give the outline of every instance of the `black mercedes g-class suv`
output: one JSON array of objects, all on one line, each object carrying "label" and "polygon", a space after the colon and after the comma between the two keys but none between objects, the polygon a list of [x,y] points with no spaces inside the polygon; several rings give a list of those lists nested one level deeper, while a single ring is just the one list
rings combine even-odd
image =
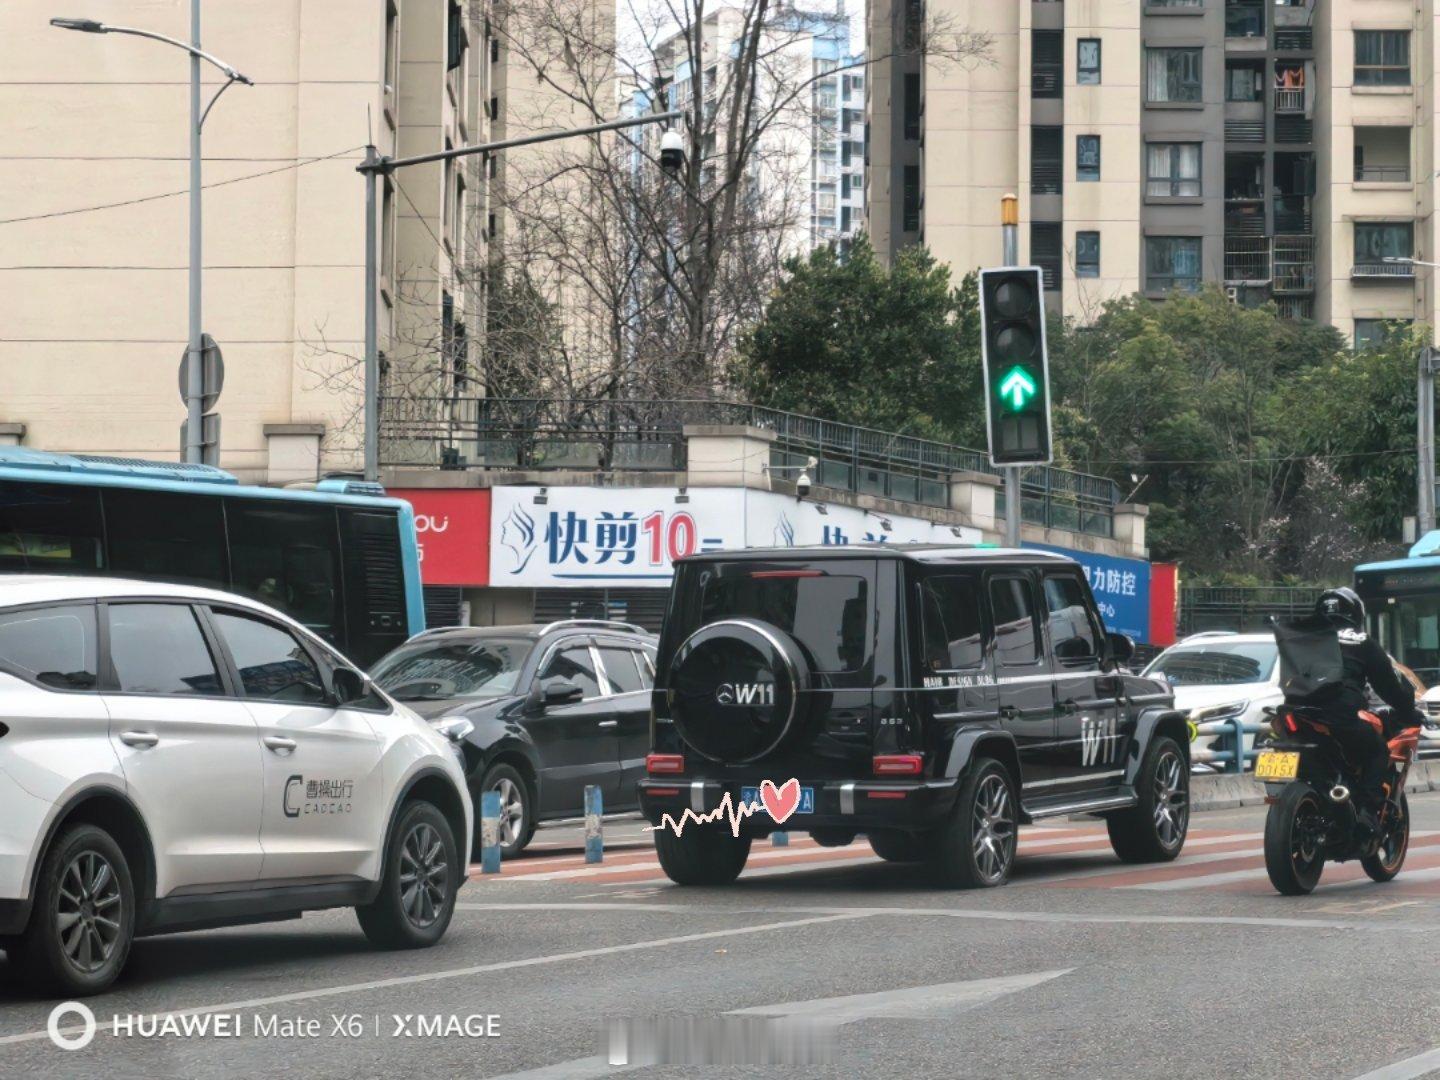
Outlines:
[{"label": "black mercedes g-class suv", "polygon": [[1018,826],[1045,817],[1078,813],[1103,814],[1115,852],[1127,862],[1167,861],[1180,853],[1188,823],[1188,732],[1166,684],[1129,674],[1123,666],[1135,649],[1129,637],[1104,631],[1084,572],[1069,558],[1039,551],[939,545],[858,546],[709,553],[680,560],[659,646],[652,710],[651,752],[638,788],[642,813],[654,826],[659,863],[680,884],[725,884],[740,875],[752,841],[780,827],[763,809],[733,820],[696,822],[730,796],[732,809],[757,803],[761,781],[800,782],[799,806],[782,828],[807,832],[822,845],[843,846],[862,833],[886,861],[927,861],[949,886],[986,887],[1005,883],[1014,864]]}]

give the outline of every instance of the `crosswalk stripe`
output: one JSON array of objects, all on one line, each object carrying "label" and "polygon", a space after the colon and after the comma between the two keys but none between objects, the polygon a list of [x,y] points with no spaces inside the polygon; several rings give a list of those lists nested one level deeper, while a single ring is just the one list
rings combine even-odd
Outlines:
[{"label": "crosswalk stripe", "polygon": [[[1245,866],[1225,871],[1193,876],[1187,875],[1117,886],[1119,888],[1149,891],[1176,891],[1205,888],[1253,879],[1263,879],[1267,877],[1263,852],[1236,862],[1244,862]],[[1433,838],[1423,839],[1418,845],[1412,835],[1411,853],[1413,857],[1424,858],[1417,851],[1431,854],[1427,849],[1436,847],[1440,842]],[[1322,874],[1322,885],[1325,880]],[[1440,855],[1440,851],[1432,854]]]}]

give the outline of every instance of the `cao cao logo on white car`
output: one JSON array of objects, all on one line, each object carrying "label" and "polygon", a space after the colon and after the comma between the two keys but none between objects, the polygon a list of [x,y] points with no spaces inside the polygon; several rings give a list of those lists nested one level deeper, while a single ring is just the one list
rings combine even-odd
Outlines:
[{"label": "cao cao logo on white car", "polygon": [[307,781],[301,774],[289,776],[285,786],[283,800],[283,812],[287,818],[297,818],[303,815],[351,814],[354,789],[354,780],[328,779],[311,779]]}]

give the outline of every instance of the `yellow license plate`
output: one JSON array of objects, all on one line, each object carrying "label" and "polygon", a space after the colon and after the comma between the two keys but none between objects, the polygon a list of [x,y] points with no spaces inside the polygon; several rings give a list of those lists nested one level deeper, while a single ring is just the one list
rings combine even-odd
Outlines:
[{"label": "yellow license plate", "polygon": [[1256,779],[1275,780],[1291,780],[1297,776],[1300,758],[1299,752],[1271,752],[1262,752],[1256,759],[1255,775]]}]

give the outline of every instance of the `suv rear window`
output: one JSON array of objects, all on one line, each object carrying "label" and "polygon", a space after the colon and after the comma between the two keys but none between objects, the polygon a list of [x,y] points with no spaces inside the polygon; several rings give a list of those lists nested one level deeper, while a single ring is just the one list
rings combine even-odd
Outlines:
[{"label": "suv rear window", "polygon": [[870,631],[870,609],[866,579],[860,576],[832,575],[816,571],[751,571],[739,568],[717,576],[707,576],[702,589],[700,623],[708,624],[724,618],[750,618],[766,622],[790,634],[808,654],[815,671],[832,673],[857,671],[867,662]]}]

